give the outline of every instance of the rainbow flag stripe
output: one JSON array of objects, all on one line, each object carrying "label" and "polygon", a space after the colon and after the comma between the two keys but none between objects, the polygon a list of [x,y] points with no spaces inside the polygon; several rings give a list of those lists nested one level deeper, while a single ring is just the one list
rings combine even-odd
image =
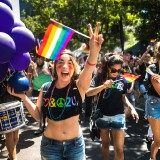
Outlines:
[{"label": "rainbow flag stripe", "polygon": [[54,22],[50,22],[45,33],[44,37],[39,49],[38,50],[38,54],[43,57],[53,60],[57,60],[59,58],[60,54],[66,47],[71,38],[74,33],[75,32],[71,30],[62,26],[61,25]]},{"label": "rainbow flag stripe", "polygon": [[82,52],[82,54],[89,54],[90,52],[90,50],[88,49],[84,49]]},{"label": "rainbow flag stripe", "polygon": [[128,73],[124,72],[126,73],[123,73],[123,79],[125,83],[131,83],[140,77],[142,75],[136,75]]}]

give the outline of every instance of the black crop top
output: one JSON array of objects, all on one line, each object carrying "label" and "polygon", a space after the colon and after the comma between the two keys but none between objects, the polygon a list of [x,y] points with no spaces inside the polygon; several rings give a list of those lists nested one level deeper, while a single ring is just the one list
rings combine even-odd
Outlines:
[{"label": "black crop top", "polygon": [[[156,91],[153,86],[150,79],[151,75],[149,73],[148,75],[148,81],[147,86],[148,90],[148,94],[151,95],[155,96],[160,98],[160,96]],[[157,74],[160,74],[159,67],[158,63],[154,63],[155,64],[151,64],[149,67],[152,71],[153,72]]]},{"label": "black crop top", "polygon": [[[103,115],[109,116],[113,116],[119,114],[124,114],[124,105],[122,99],[122,95],[126,93],[127,93],[127,83],[124,82],[123,77],[124,76],[120,75],[115,79],[116,78],[112,79],[114,78],[111,79],[115,82],[114,83],[111,88],[107,88],[101,91],[100,94],[97,107],[100,108],[101,111]],[[100,85],[93,82],[98,81],[95,76],[95,81],[94,78],[91,85],[94,87],[96,87]]]},{"label": "black crop top", "polygon": [[[82,101],[81,96],[74,80],[73,82],[72,80],[71,84],[67,85],[65,88],[59,89],[58,89],[55,87],[52,97],[51,96],[52,89],[54,88],[55,82],[54,80],[48,90],[44,96],[44,101],[43,110],[48,118],[55,121],[65,120],[66,119],[80,114],[82,109]],[[67,93],[68,91],[68,95],[67,97]],[[66,100],[66,104],[65,102]]]}]

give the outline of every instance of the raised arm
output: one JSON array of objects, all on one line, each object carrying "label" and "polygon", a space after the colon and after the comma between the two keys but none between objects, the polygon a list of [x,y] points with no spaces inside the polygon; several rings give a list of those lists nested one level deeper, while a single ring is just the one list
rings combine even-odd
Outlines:
[{"label": "raised arm", "polygon": [[150,44],[147,48],[147,49],[143,54],[139,61],[139,65],[142,65],[146,56],[151,48]]},{"label": "raised arm", "polygon": [[89,44],[90,48],[90,53],[86,62],[85,66],[80,75],[78,80],[77,81],[77,85],[80,91],[82,96],[84,96],[86,92],[90,85],[90,80],[91,82],[92,75],[94,68],[96,65],[98,60],[98,56],[101,49],[101,45],[103,42],[103,36],[100,34],[99,36],[100,24],[98,21],[96,28],[95,27],[95,31],[94,33],[91,26],[89,23],[88,27],[90,38]]}]

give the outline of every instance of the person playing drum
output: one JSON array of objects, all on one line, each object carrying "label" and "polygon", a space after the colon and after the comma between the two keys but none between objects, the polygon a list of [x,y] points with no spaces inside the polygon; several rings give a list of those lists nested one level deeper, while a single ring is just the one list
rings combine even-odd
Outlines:
[{"label": "person playing drum", "polygon": [[[5,137],[6,147],[8,151],[8,159],[6,160],[17,160],[17,156],[16,147],[19,140],[19,129],[18,127],[15,129],[7,130],[3,131],[5,130],[0,130],[2,134],[5,134]],[[7,83],[7,79],[10,75],[10,74],[9,70],[6,76],[5,80],[0,83],[1,90],[2,92],[1,91],[0,104],[0,109],[3,109],[4,105],[5,105],[10,102],[11,106],[15,104],[11,102],[18,102],[19,99],[20,101],[20,99],[9,94],[6,89]],[[1,116],[0,119],[2,118]],[[7,125],[6,123],[5,125]]]}]

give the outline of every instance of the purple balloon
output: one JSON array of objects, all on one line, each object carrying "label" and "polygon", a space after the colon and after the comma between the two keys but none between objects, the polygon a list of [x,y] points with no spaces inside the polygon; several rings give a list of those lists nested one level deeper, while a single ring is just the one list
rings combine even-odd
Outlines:
[{"label": "purple balloon", "polygon": [[24,27],[16,27],[14,28],[13,28],[10,35],[14,41],[16,46],[16,52],[18,53],[22,53],[29,52],[32,48],[33,50],[33,48],[35,44],[35,40],[34,36],[30,30]]},{"label": "purple balloon", "polygon": [[0,32],[3,32],[7,33],[11,31],[14,23],[14,18],[13,11],[5,4],[1,2],[0,3]]},{"label": "purple balloon", "polygon": [[8,63],[3,63],[5,64],[0,64],[0,82],[2,82],[7,74],[8,68]]},{"label": "purple balloon", "polygon": [[17,54],[15,54],[17,55],[13,57],[10,61],[9,68],[14,71],[14,70],[21,71],[22,71],[28,68],[29,65],[31,60],[30,55],[28,52],[27,53]]},{"label": "purple balloon", "polygon": [[16,51],[16,47],[14,42],[12,38],[7,34],[3,32],[0,32],[0,64],[5,63],[9,61],[10,61],[11,58],[15,55]]},{"label": "purple balloon", "polygon": [[10,0],[0,0],[0,2],[4,3],[5,4],[10,7],[11,11],[13,9],[12,5],[12,1]]},{"label": "purple balloon", "polygon": [[13,28],[16,27],[25,27],[25,25],[21,20],[15,19],[14,22]]}]

